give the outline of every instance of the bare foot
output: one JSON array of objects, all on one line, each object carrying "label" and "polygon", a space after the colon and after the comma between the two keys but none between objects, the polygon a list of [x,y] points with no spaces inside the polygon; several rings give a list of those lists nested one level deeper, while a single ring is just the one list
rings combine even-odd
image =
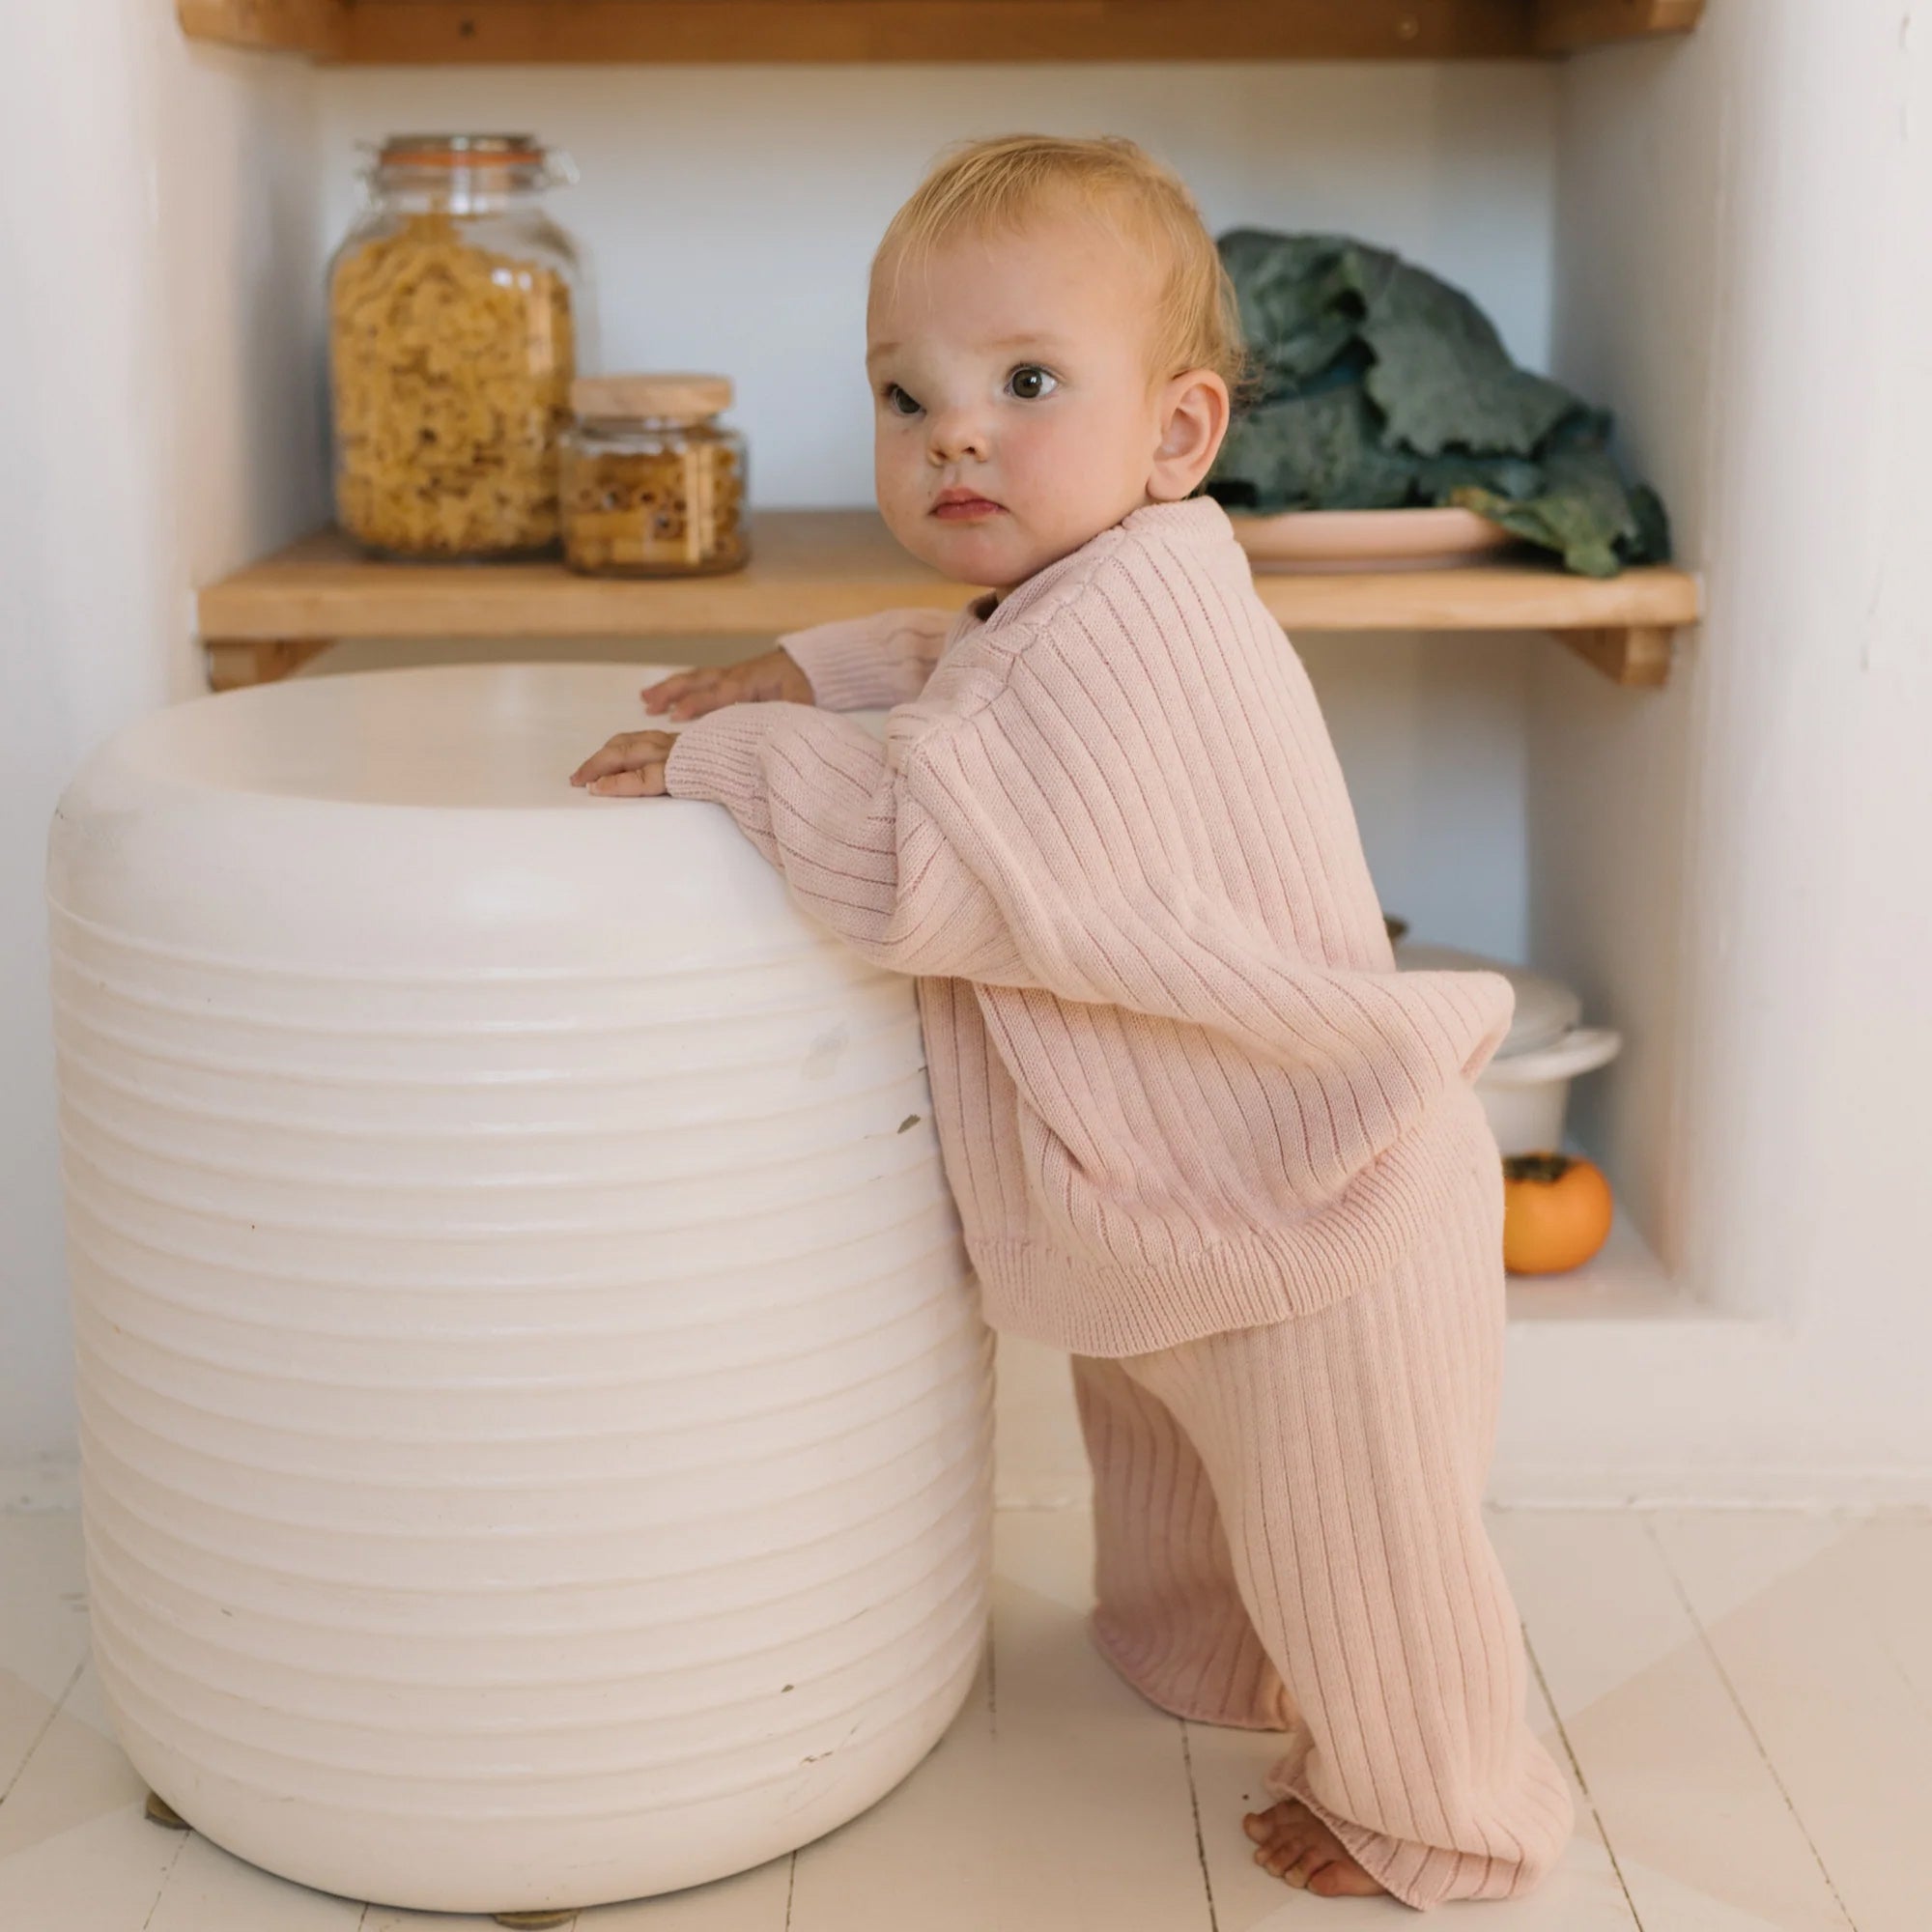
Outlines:
[{"label": "bare foot", "polygon": [[1244,1831],[1257,1845],[1255,1861],[1292,1887],[1324,1896],[1361,1896],[1385,1894],[1386,1889],[1367,1873],[1346,1850],[1329,1827],[1298,1801],[1285,1798],[1264,1812],[1247,1814],[1243,1820]]}]

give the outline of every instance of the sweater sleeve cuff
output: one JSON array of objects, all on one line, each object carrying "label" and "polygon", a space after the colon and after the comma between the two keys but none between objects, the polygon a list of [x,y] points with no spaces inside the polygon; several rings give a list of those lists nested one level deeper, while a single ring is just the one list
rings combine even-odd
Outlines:
[{"label": "sweater sleeve cuff", "polygon": [[803,708],[774,702],[729,704],[691,722],[680,729],[664,767],[667,795],[679,798],[705,800],[724,804],[737,815],[740,807],[758,797],[765,788],[759,752],[783,714]]},{"label": "sweater sleeve cuff", "polygon": [[780,636],[776,641],[800,668],[812,687],[814,704],[827,711],[841,712],[881,707],[881,643],[875,624],[862,621],[829,623]]}]

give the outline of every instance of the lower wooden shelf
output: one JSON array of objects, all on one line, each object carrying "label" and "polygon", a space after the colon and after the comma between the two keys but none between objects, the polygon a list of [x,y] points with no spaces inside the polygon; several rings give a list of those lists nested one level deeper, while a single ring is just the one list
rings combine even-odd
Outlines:
[{"label": "lower wooden shelf", "polygon": [[[557,563],[447,564],[372,561],[333,530],[316,534],[200,590],[196,615],[215,689],[284,676],[327,643],[346,639],[511,639],[542,643],[585,639],[778,633],[895,607],[959,608],[978,588],[948,581],[908,556],[870,509],[757,512],[751,520],[752,561],[741,571],[715,577],[624,580],[580,577]],[[1671,632],[1700,614],[1697,581],[1676,568],[1643,568],[1599,582],[1530,562],[1437,570],[1321,576],[1258,572],[1255,584],[1269,610],[1289,632],[1548,630],[1618,683],[1656,686],[1668,676]]]}]

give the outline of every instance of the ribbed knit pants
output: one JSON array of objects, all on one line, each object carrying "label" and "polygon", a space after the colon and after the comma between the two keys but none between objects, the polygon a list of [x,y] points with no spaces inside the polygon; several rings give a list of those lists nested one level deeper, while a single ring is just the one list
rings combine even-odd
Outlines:
[{"label": "ribbed knit pants", "polygon": [[1479,1513],[1499,1398],[1504,1305],[1497,1202],[1481,1194],[1448,1210],[1424,1251],[1389,1279],[1304,1317],[1114,1360],[1073,1356],[1075,1393],[1095,1482],[1097,1645],[1119,1673],[1158,1707],[1197,1721],[1290,1732],[1287,1753],[1267,1775],[1270,1795],[1299,1799],[1394,1897],[1423,1910],[1451,1899],[1509,1899],[1532,1889],[1561,1855],[1575,1821],[1566,1780],[1525,1723],[1525,1662],[1519,1618]]}]

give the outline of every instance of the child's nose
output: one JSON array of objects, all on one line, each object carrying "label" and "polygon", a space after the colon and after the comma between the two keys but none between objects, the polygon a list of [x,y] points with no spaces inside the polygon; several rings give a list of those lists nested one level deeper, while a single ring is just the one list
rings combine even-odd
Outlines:
[{"label": "child's nose", "polygon": [[930,419],[929,447],[935,460],[944,463],[970,454],[982,458],[988,453],[989,440],[983,420],[972,412],[954,411],[936,414]]}]

